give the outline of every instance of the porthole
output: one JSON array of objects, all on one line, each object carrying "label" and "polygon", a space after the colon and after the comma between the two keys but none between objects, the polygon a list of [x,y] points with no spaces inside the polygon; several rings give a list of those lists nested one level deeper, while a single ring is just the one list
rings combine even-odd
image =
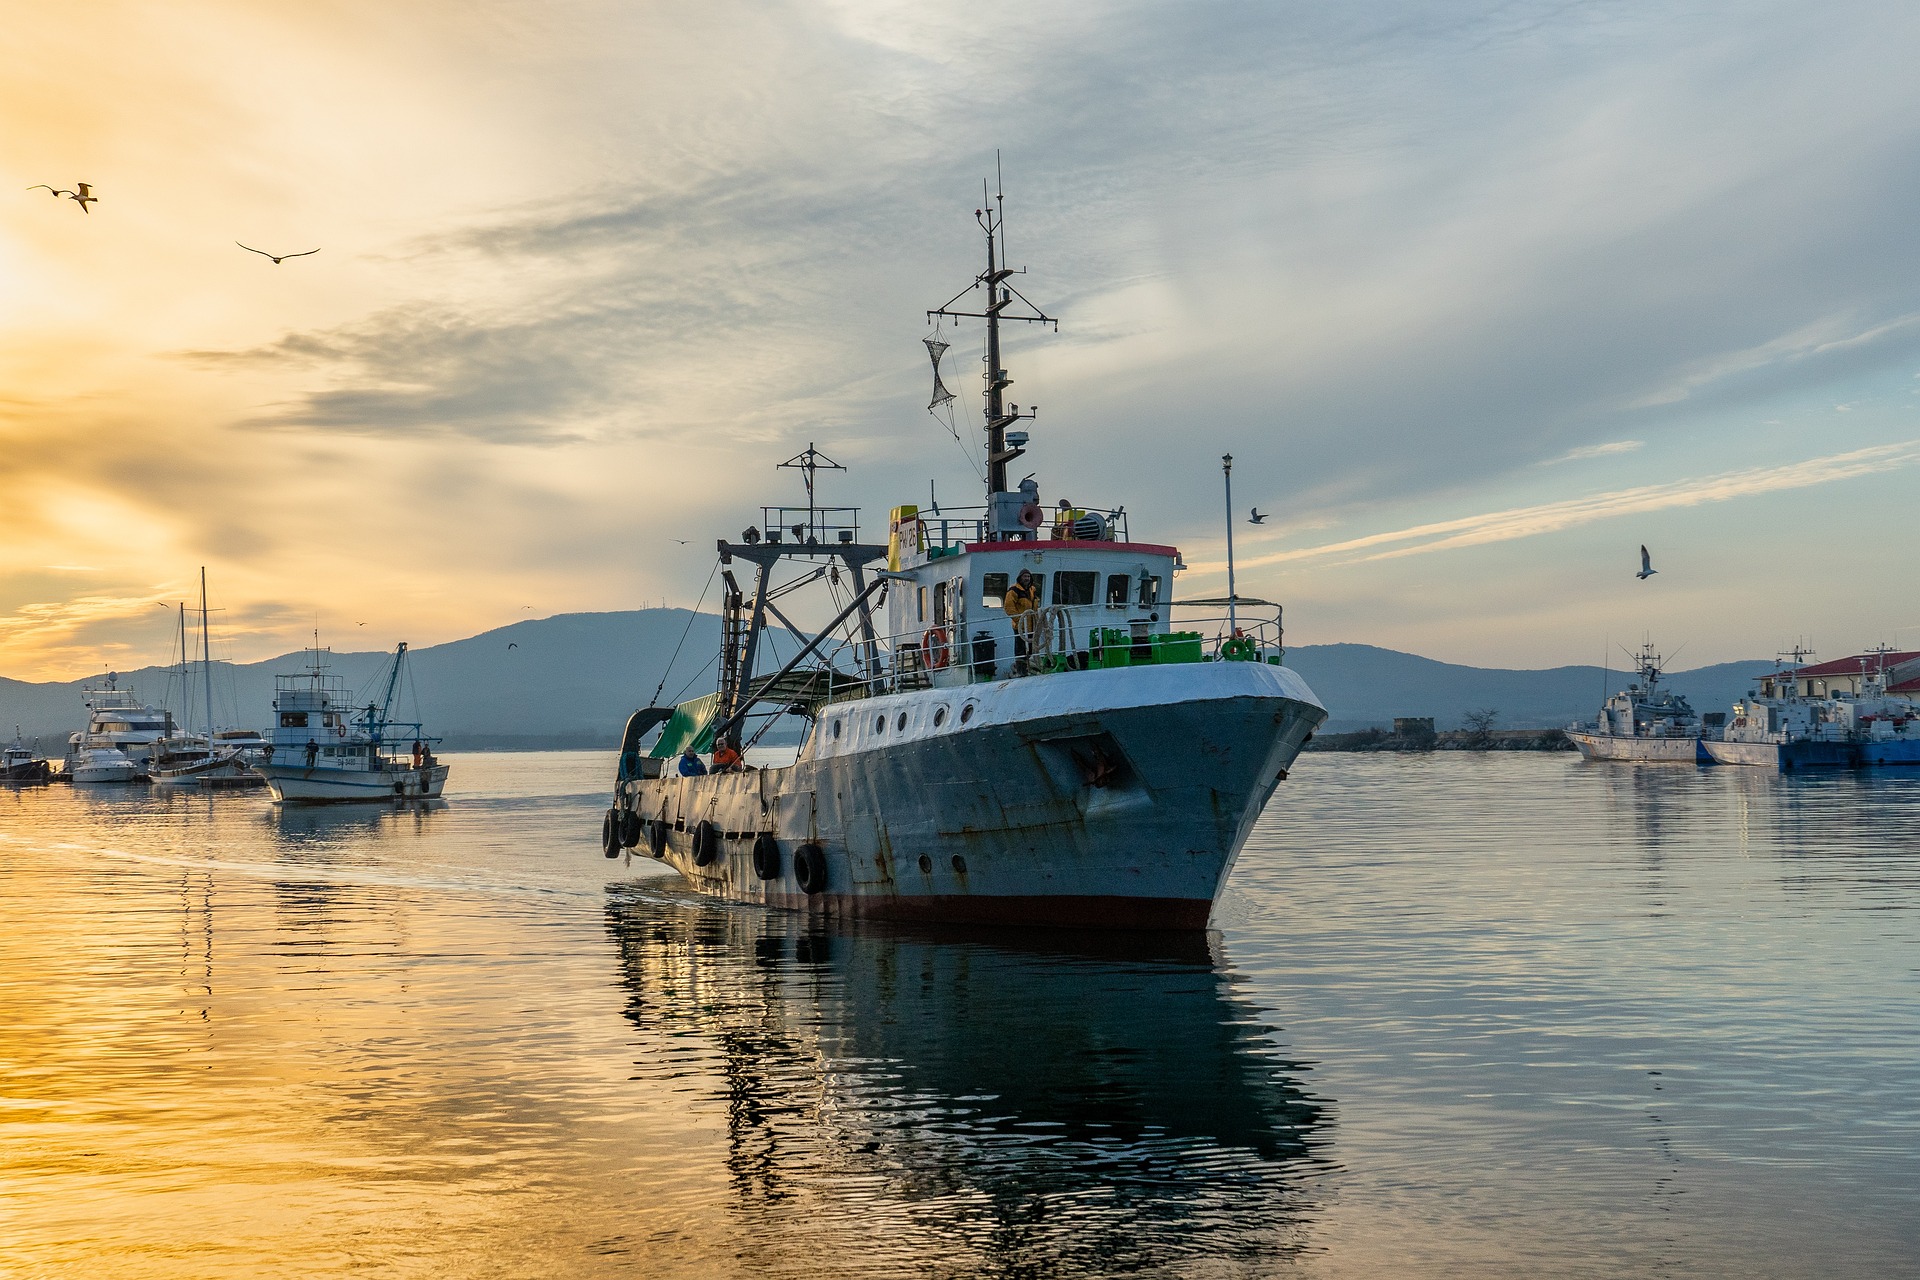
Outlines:
[{"label": "porthole", "polygon": [[967,870],[966,862],[963,856],[957,854],[952,856],[952,864],[954,871],[958,874],[965,875]]},{"label": "porthole", "polygon": [[877,717],[875,723],[875,733],[884,733],[886,726],[886,718],[884,714]]},{"label": "porthole", "polygon": [[908,717],[906,711],[901,711],[897,718],[895,727],[897,731],[902,731],[906,730]]},{"label": "porthole", "polygon": [[841,735],[842,725],[840,720],[836,719],[831,722],[830,733],[831,737],[837,740]]},{"label": "porthole", "polygon": [[922,854],[918,859],[918,865],[923,874],[930,874],[933,866],[931,858],[927,855]]},{"label": "porthole", "polygon": [[964,724],[970,721],[973,716],[975,709],[975,705],[971,703],[967,703],[963,708],[960,715],[960,722]]},{"label": "porthole", "polygon": [[936,708],[933,718],[933,725],[937,728],[943,725],[947,715],[947,709],[943,706]]}]

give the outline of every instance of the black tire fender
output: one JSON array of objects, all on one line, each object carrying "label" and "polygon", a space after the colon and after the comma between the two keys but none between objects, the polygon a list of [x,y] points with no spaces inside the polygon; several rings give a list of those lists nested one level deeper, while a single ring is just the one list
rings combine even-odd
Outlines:
[{"label": "black tire fender", "polygon": [[762,832],[756,837],[752,850],[752,863],[756,876],[763,881],[771,881],[779,878],[781,874],[781,851],[778,841],[771,832]]},{"label": "black tire fender", "polygon": [[795,877],[803,891],[810,896],[824,891],[828,882],[828,865],[825,850],[820,844],[811,841],[797,846],[792,857]]},{"label": "black tire fender", "polygon": [[610,859],[620,855],[620,820],[618,810],[609,808],[603,818],[602,843],[604,856]]},{"label": "black tire fender", "polygon": [[627,849],[638,845],[642,832],[642,823],[638,813],[630,809],[620,810],[620,844]]},{"label": "black tire fender", "polygon": [[719,860],[721,853],[721,832],[712,822],[703,820],[694,828],[692,840],[692,860],[695,866],[706,867]]},{"label": "black tire fender", "polygon": [[648,841],[650,853],[656,858],[663,858],[666,849],[669,826],[665,819],[661,818],[649,824]]}]

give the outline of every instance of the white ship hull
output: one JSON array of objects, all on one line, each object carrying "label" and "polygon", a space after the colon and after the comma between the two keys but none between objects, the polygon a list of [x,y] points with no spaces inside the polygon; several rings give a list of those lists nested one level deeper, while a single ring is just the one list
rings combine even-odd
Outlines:
[{"label": "white ship hull", "polygon": [[125,784],[143,781],[143,776],[138,765],[119,750],[91,748],[70,759],[67,771],[70,781],[77,784]]},{"label": "white ship hull", "polygon": [[1679,763],[1711,763],[1702,747],[1700,738],[1688,737],[1629,736],[1570,729],[1565,731],[1567,737],[1574,742],[1584,757],[1590,760]]},{"label": "white ship hull", "polygon": [[449,766],[436,764],[421,768],[375,770],[262,764],[253,769],[264,778],[275,802],[285,803],[387,802],[440,798],[448,776]]},{"label": "white ship hull", "polygon": [[[894,694],[827,706],[801,759],[789,768],[629,781],[622,788],[642,821],[638,846],[675,866],[695,887],[720,897],[836,915],[980,923],[1149,929],[1201,929],[1252,825],[1326,711],[1297,673],[1254,662],[1203,662],[1141,669],[1081,672]],[[825,885],[808,894],[796,874],[795,850],[816,845],[825,858]],[[757,874],[753,849],[763,833],[779,846],[769,879]],[[715,859],[698,866],[693,845],[703,822]]]}]

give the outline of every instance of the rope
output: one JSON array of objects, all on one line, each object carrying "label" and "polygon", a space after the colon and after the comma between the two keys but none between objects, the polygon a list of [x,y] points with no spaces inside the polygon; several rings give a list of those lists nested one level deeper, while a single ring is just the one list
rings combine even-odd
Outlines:
[{"label": "rope", "polygon": [[712,584],[720,566],[720,562],[716,559],[707,581],[686,626],[673,654],[663,671],[662,677],[648,706],[658,706],[660,694],[678,656],[691,630],[692,625],[699,615],[699,610],[711,588]]}]

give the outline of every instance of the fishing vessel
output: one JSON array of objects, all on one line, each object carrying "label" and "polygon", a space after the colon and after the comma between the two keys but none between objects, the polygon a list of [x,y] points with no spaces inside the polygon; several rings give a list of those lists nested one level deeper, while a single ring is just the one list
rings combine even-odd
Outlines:
[{"label": "fishing vessel", "polygon": [[[1202,929],[1252,826],[1327,711],[1299,675],[1284,666],[1280,609],[1229,594],[1216,635],[1172,627],[1176,546],[1133,538],[1124,507],[1081,505],[1061,496],[1049,509],[1033,476],[1010,484],[1009,465],[1025,454],[1036,409],[1009,403],[1000,328],[1011,321],[1058,326],[1014,288],[1000,250],[1005,204],[998,197],[978,211],[987,267],[949,303],[928,312],[935,410],[954,400],[940,377],[947,321],[984,325],[985,505],[969,508],[894,506],[885,543],[863,539],[858,508],[819,505],[817,472],[845,469],[813,447],[780,465],[801,472],[806,507],[762,507],[759,520],[717,549],[725,588],[718,689],[687,704],[645,707],[629,718],[601,843],[608,857],[639,847],[676,868],[696,888],[721,897],[831,915],[1043,926]],[[735,764],[743,750],[789,713],[801,719],[805,734],[793,765],[752,770]],[[791,621],[789,595],[806,587],[829,592],[833,618],[813,633]],[[799,650],[769,673],[769,634],[777,628]]]},{"label": "fishing vessel", "polygon": [[14,742],[0,749],[0,782],[17,784],[48,782],[51,777],[51,766],[47,760],[25,744],[17,725]]},{"label": "fishing vessel", "polygon": [[420,722],[399,722],[388,715],[401,683],[408,646],[402,641],[383,680],[381,696],[359,707],[341,678],[332,674],[317,640],[306,671],[276,677],[275,718],[264,760],[252,768],[264,780],[276,802],[296,804],[367,801],[389,802],[439,798],[450,770],[435,758],[431,749],[438,739],[424,736]]},{"label": "fishing vessel", "polygon": [[154,744],[174,732],[176,725],[170,713],[142,701],[133,687],[120,685],[118,674],[110,671],[101,684],[83,686],[82,693],[89,714],[87,727],[69,736],[63,772],[75,783],[124,783],[144,780]]},{"label": "fishing vessel", "polygon": [[1806,768],[1905,765],[1920,765],[1920,652],[1898,652],[1884,648],[1818,665],[1804,661],[1813,654],[1800,647],[1781,657],[1792,663],[1758,678],[1758,690],[1735,704],[1722,741],[1707,741],[1705,749],[1717,764],[1758,766],[1788,772]]},{"label": "fishing vessel", "polygon": [[1607,698],[1594,723],[1570,725],[1565,732],[1586,759],[1643,762],[1710,763],[1703,746],[1699,718],[1685,697],[1661,688],[1663,658],[1648,641],[1635,656],[1635,680],[1626,689]]}]

